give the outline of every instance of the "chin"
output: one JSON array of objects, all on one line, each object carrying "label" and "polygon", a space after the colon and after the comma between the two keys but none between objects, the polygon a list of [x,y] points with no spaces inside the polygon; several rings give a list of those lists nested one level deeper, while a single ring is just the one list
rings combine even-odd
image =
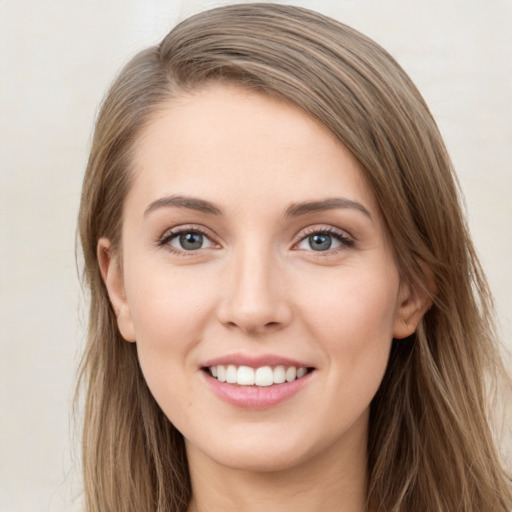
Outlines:
[{"label": "chin", "polygon": [[288,432],[280,436],[274,432],[265,435],[249,428],[247,433],[243,436],[239,437],[228,432],[226,438],[222,439],[211,440],[207,444],[195,445],[190,441],[186,441],[188,457],[193,459],[206,458],[215,464],[235,470],[260,473],[269,473],[285,471],[300,467],[306,464],[329,447],[324,445],[326,439],[321,439],[319,443],[314,443],[310,435],[296,435],[294,440]]},{"label": "chin", "polygon": [[222,466],[235,470],[247,472],[262,473],[272,473],[286,471],[301,466],[308,457],[300,457],[294,449],[291,454],[289,451],[279,453],[274,450],[252,450],[249,452],[238,450],[234,447],[220,454],[213,454],[209,455],[213,461]]}]

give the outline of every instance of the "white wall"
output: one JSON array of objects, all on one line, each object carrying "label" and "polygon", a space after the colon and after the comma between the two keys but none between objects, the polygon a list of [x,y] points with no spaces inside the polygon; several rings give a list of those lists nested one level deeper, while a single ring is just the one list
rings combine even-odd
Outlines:
[{"label": "white wall", "polygon": [[[80,186],[96,109],[106,87],[122,64],[137,50],[160,39],[175,21],[190,13],[221,4],[213,1],[133,0],[0,0],[0,412],[0,512],[70,511],[79,509],[79,499],[71,503],[81,486],[71,458],[71,403],[74,372],[84,337],[84,311],[75,270],[74,234]],[[373,37],[392,53],[416,81],[440,125],[466,193],[471,228],[495,293],[505,342],[512,348],[512,272],[510,268],[512,249],[512,2],[508,0],[387,0],[302,0],[299,4],[329,14]]]}]

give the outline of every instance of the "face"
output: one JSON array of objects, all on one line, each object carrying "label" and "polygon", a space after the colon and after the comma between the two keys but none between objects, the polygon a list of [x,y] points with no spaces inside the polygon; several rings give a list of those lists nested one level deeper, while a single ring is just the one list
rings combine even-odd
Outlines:
[{"label": "face", "polygon": [[341,455],[364,450],[370,402],[383,378],[393,337],[400,338],[412,334],[420,315],[419,301],[409,287],[401,284],[391,248],[375,200],[354,157],[326,128],[295,108],[268,97],[231,86],[212,85],[170,101],[148,125],[136,145],[133,184],[124,203],[121,254],[108,257],[109,240],[99,241],[102,270],[124,339],[136,343],[143,373],[158,404],[185,438],[189,456],[234,468],[268,471],[298,466],[327,453]]}]

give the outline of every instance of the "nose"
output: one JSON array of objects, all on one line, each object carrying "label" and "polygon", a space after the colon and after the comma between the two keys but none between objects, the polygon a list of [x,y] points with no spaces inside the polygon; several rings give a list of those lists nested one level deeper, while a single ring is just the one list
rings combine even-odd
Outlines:
[{"label": "nose", "polygon": [[252,250],[248,249],[238,254],[234,254],[229,264],[229,268],[223,276],[221,298],[218,308],[218,318],[221,323],[231,329],[237,329],[248,334],[263,334],[282,329],[290,323],[292,316],[292,310],[284,284],[283,273],[275,258],[270,254],[271,250]]}]

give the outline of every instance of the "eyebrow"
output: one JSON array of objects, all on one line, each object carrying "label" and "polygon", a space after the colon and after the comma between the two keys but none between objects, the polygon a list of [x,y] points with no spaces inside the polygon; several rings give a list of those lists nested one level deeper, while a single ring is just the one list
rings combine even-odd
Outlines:
[{"label": "eyebrow", "polygon": [[[352,209],[361,212],[370,219],[372,219],[370,212],[360,203],[347,198],[337,197],[314,201],[306,201],[297,203],[293,203],[285,209],[284,216],[288,218],[300,216],[315,212],[330,210],[339,208],[346,209]],[[154,201],[145,209],[144,216],[148,215],[153,211],[160,208],[171,207],[186,208],[213,215],[222,215],[222,210],[210,202],[205,200],[188,196],[176,195],[171,195]]]},{"label": "eyebrow", "polygon": [[222,211],[211,202],[201,199],[186,196],[176,195],[165,197],[156,200],[149,205],[144,212],[144,216],[146,216],[156,209],[167,207],[177,207],[190,209],[213,215],[221,215]]},{"label": "eyebrow", "polygon": [[339,208],[346,209],[352,209],[361,212],[370,219],[372,219],[370,212],[360,203],[346,198],[338,197],[334,197],[318,201],[308,201],[291,204],[285,211],[285,217],[295,217],[307,214],[309,213],[335,209]]}]

